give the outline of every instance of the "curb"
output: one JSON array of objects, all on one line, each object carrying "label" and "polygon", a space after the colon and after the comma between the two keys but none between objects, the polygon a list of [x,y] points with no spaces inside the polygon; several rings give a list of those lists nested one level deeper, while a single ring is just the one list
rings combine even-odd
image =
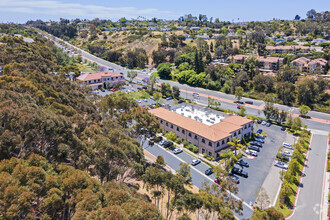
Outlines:
[{"label": "curb", "polygon": [[[299,187],[301,185],[302,179],[303,176],[301,175],[300,178],[298,187],[293,206],[293,209],[292,209],[290,214],[284,218],[287,219],[288,219],[292,217],[294,213],[298,197],[300,190],[301,187]],[[312,133],[311,135],[308,148],[305,159],[303,168],[301,172],[302,175],[303,171],[304,172],[307,159],[308,159],[308,155],[310,150],[309,150],[311,142],[313,135]]]}]

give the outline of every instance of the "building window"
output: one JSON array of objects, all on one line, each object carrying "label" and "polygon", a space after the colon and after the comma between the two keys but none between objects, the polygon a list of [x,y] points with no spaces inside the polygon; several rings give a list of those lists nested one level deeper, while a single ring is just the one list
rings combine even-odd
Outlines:
[{"label": "building window", "polygon": [[224,142],[226,141],[222,140],[222,145],[226,143]]},{"label": "building window", "polygon": [[171,124],[171,128],[173,129],[173,124]]},{"label": "building window", "polygon": [[202,153],[205,153],[205,149],[203,147],[202,149]]},{"label": "building window", "polygon": [[177,127],[177,131],[179,131],[179,127]]},{"label": "building window", "polygon": [[168,122],[166,122],[166,126],[168,126]]},{"label": "building window", "polygon": [[240,129],[238,132],[239,136],[241,133]]},{"label": "building window", "polygon": [[195,137],[196,141],[198,138],[196,134]]},{"label": "building window", "polygon": [[191,137],[191,133],[189,131],[188,136]]},{"label": "building window", "polygon": [[185,134],[185,130],[183,129],[182,128],[182,133]]},{"label": "building window", "polygon": [[202,143],[205,143],[205,139],[202,139]]},{"label": "building window", "polygon": [[227,138],[227,142],[229,142],[229,138]]},{"label": "building window", "polygon": [[212,143],[209,141],[208,145],[211,146],[212,146]]},{"label": "building window", "polygon": [[218,143],[217,141],[217,147],[221,146],[220,145],[219,141]]},{"label": "building window", "polygon": [[236,132],[234,132],[234,136],[236,136]]},{"label": "building window", "polygon": [[249,127],[251,127],[251,124],[249,124]]},{"label": "building window", "polygon": [[163,120],[162,120],[159,122],[163,123]]},{"label": "building window", "polygon": [[245,129],[247,129],[247,126],[245,124]]},{"label": "building window", "polygon": [[209,152],[209,156],[212,156],[212,152]]}]

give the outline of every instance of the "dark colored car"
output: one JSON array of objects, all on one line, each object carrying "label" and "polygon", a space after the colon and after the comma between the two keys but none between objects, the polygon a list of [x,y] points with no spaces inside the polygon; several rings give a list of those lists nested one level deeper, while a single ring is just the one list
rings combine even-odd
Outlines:
[{"label": "dark colored car", "polygon": [[247,104],[253,105],[253,102],[251,101],[245,101],[246,105]]},{"label": "dark colored car", "polygon": [[230,173],[229,175],[228,173],[228,178],[229,178],[234,182],[237,184],[241,183],[240,182],[238,177]]},{"label": "dark colored car", "polygon": [[251,140],[250,145],[259,146],[257,147],[262,147],[262,144],[259,142],[255,141],[252,141]]},{"label": "dark colored car", "polygon": [[245,161],[241,159],[241,160],[238,161],[237,164],[243,167],[249,167],[249,164]]},{"label": "dark colored car", "polygon": [[262,135],[258,134],[257,136],[256,134],[256,138],[262,139],[266,138]]},{"label": "dark colored car", "polygon": [[208,168],[205,172],[206,175],[211,175],[213,172],[213,168]]},{"label": "dark colored car", "polygon": [[252,145],[251,145],[247,147],[249,148],[247,149],[253,150],[259,152],[260,152],[260,148],[256,146]]},{"label": "dark colored car", "polygon": [[286,129],[286,127],[282,126],[281,129],[283,131],[287,130]]},{"label": "dark colored car", "polygon": [[178,103],[179,104],[185,102],[183,100],[179,100]]},{"label": "dark colored car", "polygon": [[146,90],[148,88],[145,86],[141,87]]},{"label": "dark colored car", "polygon": [[256,133],[261,134],[263,130],[262,129],[258,129]]},{"label": "dark colored car", "polygon": [[262,123],[262,120],[257,120],[257,123],[260,124]]},{"label": "dark colored car", "polygon": [[248,177],[248,173],[242,169],[235,167],[233,167],[231,171],[232,174],[236,174],[240,176],[242,176],[246,178]]}]

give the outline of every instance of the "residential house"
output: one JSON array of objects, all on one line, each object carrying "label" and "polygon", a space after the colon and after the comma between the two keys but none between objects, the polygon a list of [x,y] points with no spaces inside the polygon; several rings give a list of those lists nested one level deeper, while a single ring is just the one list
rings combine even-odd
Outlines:
[{"label": "residential house", "polygon": [[167,132],[171,132],[175,133],[177,137],[187,141],[189,144],[193,144],[199,148],[199,153],[204,153],[215,158],[219,158],[221,150],[229,147],[228,142],[232,141],[234,137],[240,139],[247,136],[251,136],[253,131],[253,121],[239,116],[232,116],[205,108],[199,107],[198,106],[184,103],[179,105],[159,108],[149,110],[150,113],[155,115],[156,119],[160,122],[161,127]]},{"label": "residential house", "polygon": [[[280,65],[284,63],[284,58],[274,57],[269,57],[257,56],[256,58],[259,60],[260,64],[260,68],[268,70],[278,70]],[[249,56],[247,55],[234,55],[236,56],[231,57],[233,63],[236,63],[243,64]]]},{"label": "residential house", "polygon": [[201,29],[198,27],[191,27],[190,30],[192,30],[197,31]]},{"label": "residential house", "polygon": [[317,70],[324,74],[325,70],[326,72],[328,61],[322,58],[320,58],[312,60],[309,59],[304,57],[301,57],[296,59],[291,62],[291,66],[295,66],[296,67],[302,72],[306,72],[315,73]]},{"label": "residential house", "polygon": [[107,72],[99,72],[95,73],[86,73],[81,75],[76,79],[82,81],[86,84],[91,86],[93,91],[94,90],[104,87],[102,88],[107,88],[111,87],[117,83],[124,84],[125,82],[123,75],[119,73]]},{"label": "residential house", "polygon": [[310,50],[310,47],[308,46],[293,45],[283,46],[279,45],[281,46],[266,46],[266,50],[267,50],[269,54],[280,53],[291,53],[295,52],[306,53]]}]

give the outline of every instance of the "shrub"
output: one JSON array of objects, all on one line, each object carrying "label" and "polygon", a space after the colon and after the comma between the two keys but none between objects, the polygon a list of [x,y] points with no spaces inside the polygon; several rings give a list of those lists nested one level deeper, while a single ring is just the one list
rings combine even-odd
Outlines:
[{"label": "shrub", "polygon": [[182,143],[182,139],[180,138],[176,138],[175,143],[180,144]]},{"label": "shrub", "polygon": [[189,145],[187,144],[189,143],[185,140],[183,140],[182,144],[185,146]]},{"label": "shrub", "polygon": [[172,132],[169,132],[166,136],[167,139],[173,141],[177,140],[176,139],[176,135]]}]

